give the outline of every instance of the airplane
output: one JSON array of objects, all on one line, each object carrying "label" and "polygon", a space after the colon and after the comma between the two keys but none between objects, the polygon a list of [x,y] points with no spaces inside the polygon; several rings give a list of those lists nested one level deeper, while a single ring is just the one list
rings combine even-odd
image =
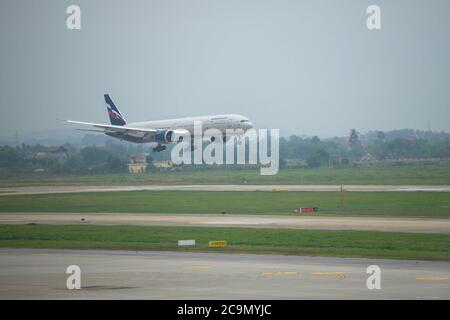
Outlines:
[{"label": "airplane", "polygon": [[[78,130],[104,133],[109,136],[122,140],[138,143],[153,143],[152,151],[156,152],[160,152],[166,149],[166,144],[178,143],[182,141],[184,136],[190,135],[191,139],[198,138],[194,136],[194,121],[201,121],[202,125],[202,137],[206,130],[213,128],[218,130],[222,133],[224,142],[227,142],[226,130],[235,130],[240,129],[244,132],[254,127],[248,118],[237,114],[229,114],[171,119],[128,123],[112,100],[109,94],[105,94],[104,99],[107,105],[107,109],[111,124],[112,125],[68,120],[64,120],[68,123],[91,126],[98,129],[76,129]],[[215,140],[215,136],[211,136],[211,142]]]}]

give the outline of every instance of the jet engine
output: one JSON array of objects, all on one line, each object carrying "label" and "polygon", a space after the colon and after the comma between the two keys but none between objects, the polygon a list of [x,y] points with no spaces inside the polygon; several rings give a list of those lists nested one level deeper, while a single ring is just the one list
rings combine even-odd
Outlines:
[{"label": "jet engine", "polygon": [[155,134],[155,142],[161,144],[178,143],[183,141],[184,137],[190,136],[190,134],[188,130],[182,129],[176,129],[172,130],[157,130]]}]

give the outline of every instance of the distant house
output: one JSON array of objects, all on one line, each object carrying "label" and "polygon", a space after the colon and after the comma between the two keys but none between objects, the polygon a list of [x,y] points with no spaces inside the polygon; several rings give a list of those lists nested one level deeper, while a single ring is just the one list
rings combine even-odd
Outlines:
[{"label": "distant house", "polygon": [[306,166],[306,161],[303,159],[285,159],[285,163],[286,167],[301,167]]},{"label": "distant house", "polygon": [[50,154],[67,153],[67,148],[63,146],[49,146],[46,151]]},{"label": "distant house", "polygon": [[47,157],[47,153],[42,151],[37,151],[39,152],[33,152],[32,157],[35,159],[43,159]]},{"label": "distant house", "polygon": [[69,150],[66,147],[62,146],[52,146],[47,149],[47,157],[55,159],[61,162],[66,161],[67,159]]},{"label": "distant house", "polygon": [[31,156],[35,159],[45,159],[49,158],[56,159],[59,161],[63,161],[67,159],[67,155],[68,151],[66,147],[62,146],[51,146],[49,147],[37,146]]},{"label": "distant house", "polygon": [[171,160],[154,160],[153,163],[154,167],[158,169],[171,169],[173,166],[173,164]]},{"label": "distant house", "polygon": [[366,161],[370,161],[374,160],[374,157],[369,153],[365,153],[367,154],[363,156],[360,160],[362,162]]},{"label": "distant house", "polygon": [[129,173],[135,174],[144,173],[145,173],[147,168],[148,164],[146,160],[146,156],[141,154],[139,154],[131,157],[130,164],[129,162],[128,167]]},{"label": "distant house", "polygon": [[142,154],[137,154],[139,155],[135,155],[131,157],[131,162],[134,163],[147,163],[146,158],[146,156]]}]

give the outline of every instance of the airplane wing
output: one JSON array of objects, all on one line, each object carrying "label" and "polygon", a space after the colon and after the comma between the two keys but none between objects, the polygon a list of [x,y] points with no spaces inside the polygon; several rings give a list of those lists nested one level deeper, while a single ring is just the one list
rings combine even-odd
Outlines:
[{"label": "airplane wing", "polygon": [[94,129],[89,129],[79,128],[75,128],[75,130],[89,132],[96,132],[103,133],[106,131],[99,129],[100,130]]},{"label": "airplane wing", "polygon": [[[64,120],[68,123],[78,124],[92,126],[96,128],[99,128],[104,129],[105,132],[112,132],[131,133],[156,133],[157,129],[139,128],[135,128],[126,126],[110,125],[93,123],[76,121],[68,120]],[[87,130],[85,129],[80,129],[83,130]]]}]

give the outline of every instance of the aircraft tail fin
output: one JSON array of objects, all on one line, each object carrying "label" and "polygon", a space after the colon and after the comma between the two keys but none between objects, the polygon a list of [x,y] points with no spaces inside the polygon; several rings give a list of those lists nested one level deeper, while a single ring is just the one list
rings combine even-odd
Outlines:
[{"label": "aircraft tail fin", "polygon": [[110,97],[109,94],[105,94],[104,97],[105,101],[107,105],[107,109],[111,124],[113,125],[122,126],[126,125],[126,122],[124,118]]}]

